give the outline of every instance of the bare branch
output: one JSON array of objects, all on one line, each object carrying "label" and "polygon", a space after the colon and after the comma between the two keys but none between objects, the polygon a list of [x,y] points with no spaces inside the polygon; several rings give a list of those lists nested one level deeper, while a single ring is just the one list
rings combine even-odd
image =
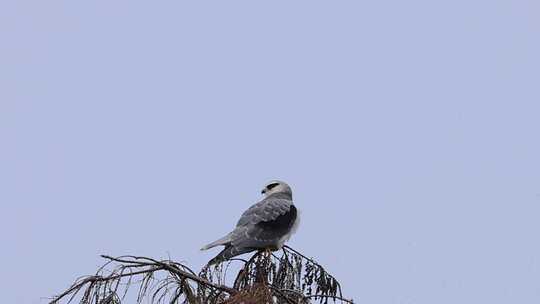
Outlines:
[{"label": "bare branch", "polygon": [[160,266],[161,268],[166,270],[177,275],[181,278],[186,278],[192,280],[196,282],[216,289],[221,290],[230,294],[234,294],[238,291],[228,286],[215,284],[196,275],[186,271],[180,269],[177,265],[185,266],[178,263],[166,263],[143,257],[133,257],[139,259],[144,259],[153,261],[153,263],[149,263],[133,261],[124,260],[104,255],[101,257],[114,261],[126,263],[133,263],[142,265],[155,266]]},{"label": "bare branch", "polygon": [[[328,299],[350,304],[354,302],[342,297],[340,283],[318,263],[286,245],[280,255],[269,251],[259,251],[246,260],[238,258],[212,266],[205,266],[198,275],[184,264],[168,260],[156,260],[148,257],[136,256],[124,256],[116,257],[101,255],[107,261],[94,275],[79,278],[66,290],[52,299],[50,303],[71,302],[80,294],[79,304],[118,304],[125,298],[131,285],[138,285],[136,296],[136,303],[143,303],[144,299],[148,299],[148,303],[161,303],[166,301],[170,303],[205,304],[273,303],[282,304],[306,304],[314,300],[322,304],[328,303]],[[239,269],[232,287],[223,284],[232,280],[226,278],[230,264]]]}]

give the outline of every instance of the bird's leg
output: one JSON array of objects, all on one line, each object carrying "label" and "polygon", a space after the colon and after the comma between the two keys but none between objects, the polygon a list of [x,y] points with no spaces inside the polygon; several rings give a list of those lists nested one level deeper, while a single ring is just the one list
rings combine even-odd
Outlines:
[{"label": "bird's leg", "polygon": [[271,256],[272,252],[270,248],[266,248],[265,251],[265,256],[266,260],[269,260]]},{"label": "bird's leg", "polygon": [[263,255],[264,259],[264,263],[265,265],[269,265],[272,257],[272,248],[265,248],[264,251]]},{"label": "bird's leg", "polygon": [[268,267],[271,262],[271,248],[265,248],[260,250],[260,257],[262,257],[258,260],[258,264],[256,266],[256,282],[266,284],[268,284]]}]

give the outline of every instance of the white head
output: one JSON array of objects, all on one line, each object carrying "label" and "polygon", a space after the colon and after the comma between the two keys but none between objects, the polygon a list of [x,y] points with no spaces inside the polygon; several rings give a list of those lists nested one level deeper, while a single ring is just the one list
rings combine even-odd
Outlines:
[{"label": "white head", "polygon": [[261,192],[263,195],[268,196],[275,193],[284,193],[288,194],[292,196],[292,191],[288,184],[282,181],[277,180],[273,180],[273,181],[268,182]]}]

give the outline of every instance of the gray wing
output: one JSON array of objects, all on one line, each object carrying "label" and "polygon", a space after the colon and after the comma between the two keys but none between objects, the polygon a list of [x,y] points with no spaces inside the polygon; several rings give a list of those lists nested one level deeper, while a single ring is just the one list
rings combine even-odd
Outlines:
[{"label": "gray wing", "polygon": [[255,204],[243,213],[236,225],[238,227],[249,225],[257,224],[258,222],[275,220],[279,216],[284,214],[290,211],[290,208],[293,204],[291,200],[283,199],[274,199],[270,198],[261,201]]},{"label": "gray wing", "polygon": [[231,243],[234,247],[241,248],[250,248],[255,249],[273,247],[277,247],[280,241],[291,229],[297,217],[297,212],[291,200],[283,199],[275,199],[269,198],[254,205],[245,211],[238,222],[236,229],[232,232]]}]

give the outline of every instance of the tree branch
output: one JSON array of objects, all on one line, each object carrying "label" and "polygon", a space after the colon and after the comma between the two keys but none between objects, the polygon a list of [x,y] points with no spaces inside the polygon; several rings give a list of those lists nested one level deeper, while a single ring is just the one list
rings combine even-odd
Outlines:
[{"label": "tree branch", "polygon": [[237,294],[237,290],[227,286],[213,283],[207,280],[188,272],[184,271],[180,269],[176,266],[171,266],[170,264],[161,262],[152,259],[153,263],[148,263],[132,261],[128,261],[106,255],[102,255],[102,257],[110,260],[119,262],[128,263],[142,264],[150,266],[155,266],[157,265],[161,267],[161,269],[167,270],[181,277],[182,278],[186,278],[206,286],[210,287],[226,292],[231,295]]},{"label": "tree branch", "polygon": [[[169,260],[156,260],[148,257],[134,256],[113,257],[108,255],[101,255],[106,261],[94,275],[79,278],[66,290],[51,300],[50,304],[55,304],[64,299],[69,303],[80,294],[80,304],[96,303],[101,304],[119,303],[125,298],[132,284],[137,284],[136,303],[146,302],[145,297],[152,303],[159,303],[167,301],[171,303],[208,304],[239,304],[247,301],[255,303],[273,301],[280,304],[292,304],[309,303],[311,298],[326,304],[329,298],[342,303],[353,304],[352,300],[342,297],[340,283],[318,263],[292,248],[285,245],[280,257],[268,250],[259,251],[246,260],[236,258],[231,260],[243,262],[236,276],[232,287],[226,285],[228,264],[224,267],[220,265],[213,267],[205,266],[199,274],[194,273],[188,266]],[[157,274],[162,271],[166,276]]]}]

